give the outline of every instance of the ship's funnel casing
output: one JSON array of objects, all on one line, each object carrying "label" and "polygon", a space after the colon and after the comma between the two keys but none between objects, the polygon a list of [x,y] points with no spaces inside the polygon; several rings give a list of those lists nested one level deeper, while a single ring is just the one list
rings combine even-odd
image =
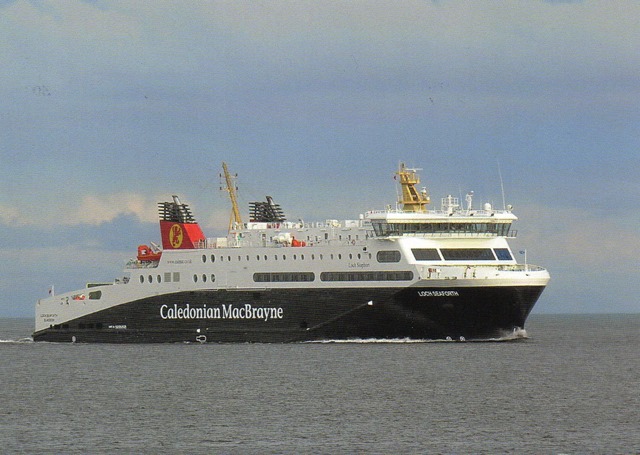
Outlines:
[{"label": "ship's funnel casing", "polygon": [[178,196],[174,195],[173,202],[164,202],[158,204],[160,219],[160,225],[162,241],[162,246],[164,250],[175,249],[192,249],[197,247],[196,244],[207,240],[199,225],[195,220],[188,205],[180,202]]},{"label": "ship's funnel casing", "polygon": [[160,221],[160,225],[162,240],[162,246],[164,250],[175,249],[191,249],[196,248],[196,243],[207,240],[198,223],[181,223],[169,221]]}]

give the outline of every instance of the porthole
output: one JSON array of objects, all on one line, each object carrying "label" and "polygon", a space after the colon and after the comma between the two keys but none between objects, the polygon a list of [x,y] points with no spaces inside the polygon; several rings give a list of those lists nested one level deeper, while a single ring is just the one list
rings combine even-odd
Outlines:
[{"label": "porthole", "polygon": [[144,278],[141,274],[139,278],[141,284],[144,283]]},{"label": "porthole", "polygon": [[215,282],[215,275],[213,274],[212,273],[210,277],[211,281],[211,282]]},{"label": "porthole", "polygon": [[301,260],[304,260],[304,254],[301,255]]},{"label": "porthole", "polygon": [[266,262],[267,258],[267,255],[264,255],[264,259]]},{"label": "porthole", "polygon": [[157,282],[160,283],[162,282],[161,275],[157,275]]},{"label": "porthole", "polygon": [[231,256],[228,256],[228,260],[230,263],[231,259]]},{"label": "porthole", "polygon": [[297,260],[297,255],[294,254],[293,256],[293,260]]},{"label": "porthole", "polygon": [[207,276],[208,275],[204,274],[202,276],[202,281],[205,282],[207,281]]},{"label": "porthole", "polygon": [[339,260],[342,259],[342,255],[340,254],[338,254],[338,258]]},{"label": "porthole", "polygon": [[260,259],[260,256],[258,255],[257,254],[256,258],[259,262]]},{"label": "porthole", "polygon": [[153,278],[150,274],[148,277],[148,282],[151,283],[153,282]]},{"label": "porthole", "polygon": [[193,276],[193,281],[197,283],[198,281],[198,277],[195,273]]},{"label": "porthole", "polygon": [[215,262],[215,255],[211,254],[211,258],[210,256],[211,262]]},{"label": "porthole", "polygon": [[205,263],[206,263],[207,258],[205,254],[203,254],[202,257],[202,262]]},{"label": "porthole", "polygon": [[349,259],[353,259],[353,257],[352,253],[349,253]]}]

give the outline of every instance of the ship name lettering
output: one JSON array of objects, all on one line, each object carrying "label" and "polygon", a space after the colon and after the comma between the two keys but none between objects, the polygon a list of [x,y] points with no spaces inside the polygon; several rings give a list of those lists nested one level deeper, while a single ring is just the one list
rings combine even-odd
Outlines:
[{"label": "ship name lettering", "polygon": [[357,262],[355,263],[349,263],[348,267],[351,268],[366,268],[370,267],[370,265],[369,263]]},{"label": "ship name lettering", "polygon": [[418,295],[421,297],[457,297],[459,296],[459,292],[455,290],[444,290],[440,291],[418,291]]}]

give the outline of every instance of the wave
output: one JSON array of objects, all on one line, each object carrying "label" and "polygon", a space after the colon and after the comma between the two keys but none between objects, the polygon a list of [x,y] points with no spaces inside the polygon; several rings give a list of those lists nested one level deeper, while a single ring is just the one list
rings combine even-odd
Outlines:
[{"label": "wave", "polygon": [[19,344],[32,343],[34,342],[33,338],[29,337],[25,337],[27,338],[13,339],[0,339],[0,343],[15,344]]},{"label": "wave", "polygon": [[528,339],[529,337],[525,329],[517,328],[512,331],[506,331],[498,337],[475,339],[467,339],[464,337],[455,338],[447,337],[444,339],[415,339],[411,338],[383,339],[372,338],[366,339],[331,339],[306,341],[303,343],[330,344],[405,344],[428,343],[444,343],[477,342],[497,342],[514,341]]}]

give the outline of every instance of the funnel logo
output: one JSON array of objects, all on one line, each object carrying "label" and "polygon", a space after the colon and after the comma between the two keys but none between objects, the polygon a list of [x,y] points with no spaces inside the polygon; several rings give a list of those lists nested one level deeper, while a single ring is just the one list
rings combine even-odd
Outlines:
[{"label": "funnel logo", "polygon": [[176,249],[181,247],[183,241],[184,235],[182,228],[179,224],[174,224],[171,228],[169,234],[169,240],[172,247]]}]

